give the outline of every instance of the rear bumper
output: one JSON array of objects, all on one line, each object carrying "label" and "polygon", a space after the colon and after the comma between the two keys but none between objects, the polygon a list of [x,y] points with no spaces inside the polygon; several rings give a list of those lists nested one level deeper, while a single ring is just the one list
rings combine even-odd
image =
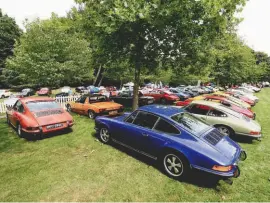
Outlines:
[{"label": "rear bumper", "polygon": [[253,135],[242,133],[236,133],[237,135],[249,137],[257,139],[255,138],[261,138],[263,135],[262,134],[258,135]]},{"label": "rear bumper", "polygon": [[214,170],[201,167],[200,166],[192,165],[192,167],[202,171],[206,172],[219,176],[228,178],[232,177],[237,178],[240,176],[240,170],[238,166],[236,164],[231,171],[225,172],[216,171]]},{"label": "rear bumper", "polygon": [[34,130],[32,131],[31,129],[31,131],[24,128],[22,130],[24,133],[34,135],[47,134],[55,132],[64,130],[70,128],[75,124],[73,123],[72,123],[68,125],[67,124],[62,127],[58,128],[51,129],[47,130],[46,127],[40,127],[40,129],[38,130]]}]

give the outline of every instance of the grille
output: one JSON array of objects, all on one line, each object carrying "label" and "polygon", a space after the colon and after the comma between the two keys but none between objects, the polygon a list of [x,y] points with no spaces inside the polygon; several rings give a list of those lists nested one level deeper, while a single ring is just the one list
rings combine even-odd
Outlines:
[{"label": "grille", "polygon": [[223,135],[216,129],[212,131],[211,132],[204,136],[204,139],[208,142],[213,145],[215,145],[222,139],[224,135]]},{"label": "grille", "polygon": [[63,113],[62,110],[52,110],[48,111],[38,112],[35,113],[36,117],[40,117],[52,115],[58,114],[62,114]]}]

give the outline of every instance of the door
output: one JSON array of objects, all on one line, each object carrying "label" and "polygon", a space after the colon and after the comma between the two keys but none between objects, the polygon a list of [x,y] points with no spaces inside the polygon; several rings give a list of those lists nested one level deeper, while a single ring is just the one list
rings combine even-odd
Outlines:
[{"label": "door", "polygon": [[88,98],[87,96],[83,96],[79,98],[75,103],[72,110],[73,111],[80,114],[83,114],[83,111],[86,100]]},{"label": "door", "polygon": [[149,137],[152,135],[152,129],[158,120],[158,116],[142,111],[137,111],[132,114],[125,120],[125,124],[119,124],[119,126],[114,126],[115,129],[118,129],[114,132],[114,136],[116,140],[136,150],[141,151],[144,149],[148,142]]},{"label": "door", "polygon": [[149,130],[147,131],[149,132],[144,132],[148,135],[140,145],[140,150],[151,156],[156,157],[158,156],[161,150],[166,143],[167,142],[169,141],[171,136],[176,136],[180,135],[180,131],[171,123],[162,118],[159,118],[153,129]]},{"label": "door", "polygon": [[21,102],[21,101],[18,100],[15,104],[11,111],[10,112],[9,116],[8,114],[10,122],[15,128],[17,125],[17,124],[20,120],[20,114],[23,113],[24,113],[24,108]]}]

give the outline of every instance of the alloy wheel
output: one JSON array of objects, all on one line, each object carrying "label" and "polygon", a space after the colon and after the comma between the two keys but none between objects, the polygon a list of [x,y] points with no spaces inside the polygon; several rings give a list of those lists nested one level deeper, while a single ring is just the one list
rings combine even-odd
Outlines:
[{"label": "alloy wheel", "polygon": [[95,115],[93,111],[89,111],[88,113],[88,117],[91,119],[94,119],[95,117]]},{"label": "alloy wheel", "polygon": [[218,129],[220,132],[221,133],[226,136],[230,136],[230,130],[227,128],[223,126],[219,126],[221,127],[218,127]]},{"label": "alloy wheel", "polygon": [[107,128],[101,128],[100,131],[100,140],[104,143],[108,143],[110,140],[110,136],[109,132]]},{"label": "alloy wheel", "polygon": [[181,160],[177,155],[173,154],[169,154],[165,156],[163,162],[166,172],[170,175],[174,177],[179,177],[183,174],[184,170],[183,164]]}]

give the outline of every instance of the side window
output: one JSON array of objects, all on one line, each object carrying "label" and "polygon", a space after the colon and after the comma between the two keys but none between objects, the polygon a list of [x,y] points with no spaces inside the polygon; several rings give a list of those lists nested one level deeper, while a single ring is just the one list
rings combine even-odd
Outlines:
[{"label": "side window", "polygon": [[196,114],[203,115],[207,115],[207,114],[210,109],[210,107],[203,105],[198,105],[200,104],[191,106],[187,109],[186,110],[191,113]]},{"label": "side window", "polygon": [[19,101],[15,104],[14,108],[15,106],[15,110],[21,113],[25,112],[24,111],[24,108],[21,102]]},{"label": "side window", "polygon": [[133,123],[138,113],[138,111],[134,112],[126,119],[127,124],[128,123]]},{"label": "side window", "polygon": [[138,126],[139,126],[151,129],[153,128],[155,124],[158,119],[158,117],[154,115],[150,114],[146,112],[140,111],[142,112],[139,112],[136,118],[133,123],[134,124]]},{"label": "side window", "polygon": [[155,127],[155,130],[166,133],[171,134],[180,134],[180,131],[172,125],[166,121],[162,119],[160,119]]},{"label": "side window", "polygon": [[77,103],[81,103],[84,104],[87,97],[85,96],[80,97],[77,101]]},{"label": "side window", "polygon": [[217,117],[226,117],[228,116],[224,113],[220,111],[213,109],[211,109],[208,115],[208,116]]}]

